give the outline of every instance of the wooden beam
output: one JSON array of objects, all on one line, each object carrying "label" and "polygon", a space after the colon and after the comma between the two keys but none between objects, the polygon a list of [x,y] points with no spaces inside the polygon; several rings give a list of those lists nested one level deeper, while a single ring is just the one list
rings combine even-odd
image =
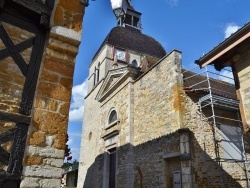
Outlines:
[{"label": "wooden beam", "polygon": [[40,31],[36,35],[33,47],[30,58],[30,62],[28,68],[27,75],[24,86],[22,96],[19,113],[26,115],[30,115],[33,104],[34,97],[38,76],[40,67],[43,54],[46,36],[46,34]]},{"label": "wooden beam", "polygon": [[9,130],[1,133],[0,136],[0,144],[6,143],[7,142],[13,140],[14,134],[16,132],[16,128],[13,128]]},{"label": "wooden beam", "polygon": [[230,50],[232,49],[239,44],[245,40],[249,37],[250,37],[250,32],[249,32],[243,36],[231,44],[227,46],[221,50],[219,51],[210,58],[208,58],[205,62],[204,60],[201,66],[202,68],[211,63],[226,53]]},{"label": "wooden beam", "polygon": [[22,165],[24,154],[26,143],[27,134],[29,126],[27,124],[17,123],[16,128],[16,133],[15,133],[13,141],[10,155],[9,160],[7,172],[11,174],[20,173],[22,170]]},{"label": "wooden beam", "polygon": [[15,113],[10,113],[0,110],[0,120],[13,122],[18,123],[23,123],[29,125],[31,120],[31,117],[29,116],[24,115]]},{"label": "wooden beam", "polygon": [[8,50],[15,62],[18,66],[25,77],[26,77],[27,73],[28,66],[27,65],[23,58],[19,53],[18,50],[13,42],[4,28],[1,22],[0,25],[0,37],[2,40],[2,41]]},{"label": "wooden beam", "polygon": [[[34,37],[31,38],[25,41],[21,42],[20,43],[16,45],[18,51],[21,52],[26,49],[32,46],[34,42]],[[0,60],[1,60],[9,56],[10,54],[8,50],[9,49],[4,49],[0,51]]]},{"label": "wooden beam", "polygon": [[[52,9],[47,7],[46,5],[39,3],[35,2],[37,1],[25,0],[9,0],[23,6],[24,7],[25,7],[30,10],[39,14],[44,13],[50,15],[52,10]],[[50,0],[53,1],[55,0]]]},{"label": "wooden beam", "polygon": [[18,18],[17,17],[12,15],[5,12],[3,12],[0,16],[0,20],[2,21],[18,27],[25,30],[30,32],[35,33],[38,31],[38,27],[36,25]]},{"label": "wooden beam", "polygon": [[10,154],[5,150],[1,147],[0,148],[0,161],[6,165],[8,165],[9,159]]}]

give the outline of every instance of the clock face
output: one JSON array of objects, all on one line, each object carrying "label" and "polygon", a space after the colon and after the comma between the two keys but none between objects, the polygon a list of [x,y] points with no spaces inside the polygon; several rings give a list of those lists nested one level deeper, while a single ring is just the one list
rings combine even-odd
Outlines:
[{"label": "clock face", "polygon": [[124,50],[116,49],[115,48],[114,53],[117,57],[118,60],[125,61],[126,56],[126,52]]}]

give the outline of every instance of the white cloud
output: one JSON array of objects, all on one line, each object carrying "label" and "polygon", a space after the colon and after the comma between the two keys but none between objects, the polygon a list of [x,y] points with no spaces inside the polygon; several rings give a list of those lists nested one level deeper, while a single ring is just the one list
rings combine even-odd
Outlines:
[{"label": "white cloud", "polygon": [[84,106],[84,97],[86,96],[87,92],[87,80],[85,80],[82,84],[74,86],[72,90],[72,97],[70,109],[69,116],[69,121],[77,121],[81,122],[83,118]]},{"label": "white cloud", "polygon": [[84,106],[81,106],[81,107],[73,109],[70,109],[69,116],[69,121],[79,121],[81,122],[83,120]]},{"label": "white cloud", "polygon": [[172,7],[174,7],[178,5],[179,1],[180,0],[164,0]]},{"label": "white cloud", "polygon": [[232,34],[237,31],[240,27],[235,24],[228,24],[224,32],[225,36],[225,38],[227,38]]},{"label": "white cloud", "polygon": [[234,84],[234,80],[233,75],[231,71],[223,70],[220,72],[219,79],[221,80],[229,83]]}]

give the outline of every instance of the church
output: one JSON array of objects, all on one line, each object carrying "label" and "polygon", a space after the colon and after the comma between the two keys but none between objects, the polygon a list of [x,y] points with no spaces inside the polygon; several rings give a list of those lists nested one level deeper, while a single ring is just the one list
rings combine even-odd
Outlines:
[{"label": "church", "polygon": [[166,52],[162,45],[152,37],[142,33],[141,22],[141,13],[136,11],[129,0],[125,0],[120,3],[111,3],[114,13],[117,19],[117,26],[112,29],[106,37],[94,56],[89,67],[88,92],[85,98],[83,130],[82,135],[80,161],[78,179],[78,188],[117,188],[121,187],[128,188],[177,188],[222,187],[249,187],[248,169],[246,153],[250,152],[244,147],[250,143],[242,133],[244,128],[239,117],[240,111],[235,86],[229,83],[189,70],[183,70],[182,65],[181,51],[177,50]]}]

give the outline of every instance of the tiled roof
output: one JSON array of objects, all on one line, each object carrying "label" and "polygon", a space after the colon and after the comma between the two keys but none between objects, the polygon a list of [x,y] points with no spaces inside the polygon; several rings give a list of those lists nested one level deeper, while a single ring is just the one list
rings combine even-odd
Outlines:
[{"label": "tiled roof", "polygon": [[[184,90],[189,91],[198,91],[202,92],[207,93],[209,92],[208,88],[209,88],[207,80],[207,77],[190,71],[187,71],[183,70],[184,84]],[[224,81],[218,80],[220,79],[209,78],[210,82],[211,89],[212,93],[213,94],[221,96],[232,99],[237,99],[235,86],[234,85]]]},{"label": "tiled roof", "polygon": [[162,45],[157,41],[153,38],[147,35],[143,34],[142,34],[140,30],[134,28],[117,26],[112,29],[107,36],[103,42],[101,46],[95,55],[93,59],[95,58],[99,51],[103,46],[103,45],[108,44],[125,49],[148,55],[159,58],[161,58],[166,55],[166,52]]}]

